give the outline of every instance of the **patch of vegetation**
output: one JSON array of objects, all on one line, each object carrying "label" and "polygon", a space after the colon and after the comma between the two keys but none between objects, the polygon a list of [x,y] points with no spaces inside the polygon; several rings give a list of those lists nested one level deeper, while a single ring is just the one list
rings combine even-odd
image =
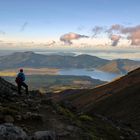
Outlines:
[{"label": "patch of vegetation", "polygon": [[63,115],[67,117],[72,119],[76,117],[75,116],[71,111],[67,109],[62,107],[63,106],[59,106],[58,108],[58,112]]},{"label": "patch of vegetation", "polygon": [[87,115],[82,115],[78,117],[80,118],[79,119],[82,121],[93,121],[93,118]]},{"label": "patch of vegetation", "polygon": [[92,117],[86,114],[83,114],[79,116],[75,113],[64,107],[59,104],[56,104],[55,107],[56,108],[58,113],[62,115],[63,115],[64,118],[82,130],[81,131],[82,140],[88,140],[86,139],[95,140],[102,140],[100,139],[107,140],[119,140],[120,138],[121,132],[106,122],[105,122],[99,118],[95,116],[92,116]]}]

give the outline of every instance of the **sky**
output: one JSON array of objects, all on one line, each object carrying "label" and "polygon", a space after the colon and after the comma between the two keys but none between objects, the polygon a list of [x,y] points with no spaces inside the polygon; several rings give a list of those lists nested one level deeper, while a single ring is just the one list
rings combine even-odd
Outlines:
[{"label": "sky", "polygon": [[82,34],[89,36],[92,34],[91,31],[94,26],[110,26],[114,24],[118,24],[126,26],[135,26],[140,24],[140,19],[139,17],[140,9],[139,10],[140,1],[138,0],[83,0],[28,0],[0,0],[0,39],[19,40],[45,40],[53,38],[58,38],[62,35],[71,32]]}]

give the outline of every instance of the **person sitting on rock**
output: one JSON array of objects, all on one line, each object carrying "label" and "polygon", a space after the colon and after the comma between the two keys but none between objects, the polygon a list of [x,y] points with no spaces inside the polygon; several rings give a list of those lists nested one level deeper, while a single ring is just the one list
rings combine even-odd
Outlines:
[{"label": "person sitting on rock", "polygon": [[26,90],[26,94],[28,94],[28,85],[24,82],[25,80],[25,74],[23,73],[23,69],[20,69],[20,72],[18,73],[15,81],[16,81],[18,88],[18,94],[22,95],[21,94],[21,87],[24,87]]}]

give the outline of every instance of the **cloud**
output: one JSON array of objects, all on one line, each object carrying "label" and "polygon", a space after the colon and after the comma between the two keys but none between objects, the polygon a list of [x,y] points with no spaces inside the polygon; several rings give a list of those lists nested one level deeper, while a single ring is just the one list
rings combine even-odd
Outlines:
[{"label": "cloud", "polygon": [[140,31],[140,25],[136,25],[138,26],[130,27],[123,27],[121,31],[121,32],[126,34],[127,33],[133,33],[138,31],[139,29]]},{"label": "cloud", "polygon": [[92,37],[96,37],[96,35],[100,34],[104,29],[104,27],[99,26],[95,26],[92,30],[93,35],[92,36]]},{"label": "cloud", "polygon": [[122,28],[122,26],[118,24],[115,24],[109,27],[97,26],[96,26],[92,29],[93,35],[92,37],[96,37],[98,35],[106,34],[111,41],[112,41],[111,45],[113,46],[117,46],[121,38],[121,35],[119,35],[120,31]]},{"label": "cloud", "polygon": [[72,40],[76,40],[82,38],[88,38],[88,36],[82,35],[75,33],[70,32],[70,33],[65,34],[60,37],[60,40],[67,44],[71,45],[72,44]]},{"label": "cloud", "polygon": [[114,32],[120,32],[124,27],[121,25],[117,24],[113,24],[110,28],[105,31],[110,34],[111,33],[112,34]]},{"label": "cloud", "polygon": [[121,34],[126,36],[128,40],[131,40],[131,45],[139,46],[140,44],[140,25],[139,25],[132,27],[125,27],[121,25],[117,24],[114,25],[113,24],[109,30],[111,32],[115,31]]},{"label": "cloud", "polygon": [[120,35],[111,35],[110,38],[112,41],[112,46],[117,46],[121,37]]},{"label": "cloud", "polygon": [[[91,46],[91,41],[93,46],[93,44],[97,44],[97,41],[95,40],[93,41],[92,39],[97,39],[101,37],[100,43],[102,45],[106,45],[104,46],[110,45],[110,41],[111,42],[111,46],[121,46],[119,45],[128,46],[140,46],[140,25],[134,26],[126,26],[118,24],[113,24],[113,25],[106,27],[108,26],[97,26],[93,27],[91,31],[92,31],[92,35],[90,37],[88,36],[82,35],[75,33],[68,33],[61,36],[60,39],[63,42],[69,45],[74,44],[82,44],[86,46],[86,44],[90,44]],[[103,40],[103,38],[107,38],[109,40],[102,42],[101,40]]]},{"label": "cloud", "polygon": [[132,27],[125,27],[121,25],[117,25],[115,29],[117,31],[121,34],[125,35],[127,38],[127,39],[131,40],[131,45],[139,46],[140,44],[140,25],[139,25]]},{"label": "cloud", "polygon": [[27,27],[29,23],[27,22],[26,22],[21,26],[20,31],[21,32],[23,32]]},{"label": "cloud", "polygon": [[94,36],[98,35],[96,34],[107,33],[108,37],[113,41],[112,44],[112,46],[117,46],[120,39],[121,38],[123,37],[131,41],[131,45],[140,46],[140,25],[127,27],[124,26],[119,24],[114,24],[112,25],[106,29],[103,28],[105,27],[95,26],[92,31],[94,32],[94,33],[93,37]]},{"label": "cloud", "polygon": [[52,41],[50,41],[44,45],[48,46],[52,46],[56,43],[53,39]]},{"label": "cloud", "polygon": [[128,37],[132,40],[132,43],[130,44],[138,46],[139,44],[140,46],[140,27],[137,31],[130,33],[132,34]]}]

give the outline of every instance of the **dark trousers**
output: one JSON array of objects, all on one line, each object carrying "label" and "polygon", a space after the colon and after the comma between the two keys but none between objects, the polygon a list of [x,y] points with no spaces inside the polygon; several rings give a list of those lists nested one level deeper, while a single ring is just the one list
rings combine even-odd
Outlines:
[{"label": "dark trousers", "polygon": [[28,94],[28,85],[26,83],[22,82],[20,83],[18,83],[18,94],[21,94],[21,87],[24,87],[26,91],[26,94]]}]

